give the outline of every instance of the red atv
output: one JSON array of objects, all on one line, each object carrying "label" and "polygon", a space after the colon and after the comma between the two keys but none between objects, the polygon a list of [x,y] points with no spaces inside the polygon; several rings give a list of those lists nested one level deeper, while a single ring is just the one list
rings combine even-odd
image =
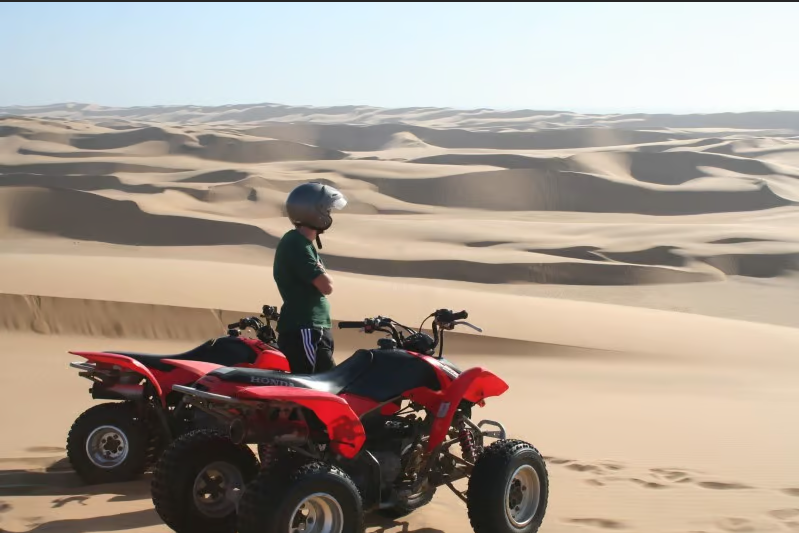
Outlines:
[{"label": "red atv", "polygon": [[[507,439],[503,425],[487,420],[476,424],[471,421],[472,409],[509,388],[503,380],[482,366],[463,371],[442,356],[443,333],[461,324],[481,330],[464,321],[468,313],[439,310],[431,314],[433,336],[411,329],[384,317],[338,324],[342,328],[361,328],[368,333],[380,331],[391,335],[378,341],[378,349],[361,349],[330,371],[314,375],[299,375],[238,368],[217,368],[190,386],[174,385],[192,405],[227,425],[227,432],[205,428],[186,433],[171,443],[155,466],[151,489],[155,509],[167,526],[180,533],[264,533],[278,532],[361,533],[364,529],[364,512],[377,511],[397,518],[430,503],[438,487],[445,485],[464,501],[475,533],[531,533],[539,530],[548,502],[548,475],[544,459],[533,446],[521,440]],[[468,477],[468,489],[460,492],[452,483]],[[261,465],[248,444],[258,444]],[[486,437],[499,439],[488,446],[484,441]],[[483,431],[485,425],[494,426],[499,431]]]},{"label": "red atv", "polygon": [[[227,336],[212,339],[184,353],[175,355],[156,355],[113,351],[95,352],[68,352],[86,358],[87,362],[71,362],[70,366],[81,371],[79,375],[94,382],[89,390],[94,399],[123,401],[96,405],[83,412],[72,425],[67,440],[67,454],[72,467],[85,483],[117,482],[135,478],[156,461],[164,447],[177,436],[216,421],[182,403],[181,394],[172,390],[174,385],[189,385],[211,370],[224,366],[290,372],[288,361],[275,345],[275,334],[270,321],[280,318],[276,307],[262,306],[264,322],[256,317],[244,318],[228,327]],[[256,330],[257,340],[240,334],[248,328]]]}]

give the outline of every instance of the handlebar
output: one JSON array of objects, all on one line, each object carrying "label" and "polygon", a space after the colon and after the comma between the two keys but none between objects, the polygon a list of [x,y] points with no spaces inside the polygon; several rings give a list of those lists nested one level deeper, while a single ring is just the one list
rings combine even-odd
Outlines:
[{"label": "handlebar", "polygon": [[458,320],[463,320],[468,318],[468,313],[464,310],[456,313],[448,310],[443,309],[436,311],[435,316],[436,320],[443,323],[452,323]]},{"label": "handlebar", "polygon": [[343,321],[338,323],[338,327],[341,329],[360,329],[365,327],[365,321]]},{"label": "handlebar", "polygon": [[468,322],[464,320],[460,320],[452,323],[454,325],[464,325],[469,327],[477,331],[482,333],[483,329]]},{"label": "handlebar", "polygon": [[[264,323],[256,316],[242,318],[238,321],[227,325],[228,329],[244,329],[251,327],[254,329],[258,329],[264,326]],[[279,310],[276,306],[263,305],[261,317],[266,319],[267,325],[272,321],[278,321],[280,317]]]},{"label": "handlebar", "polygon": [[[468,315],[467,311],[454,312],[447,309],[439,309],[427,317],[420,327],[418,331],[398,323],[392,319],[380,316],[365,319],[361,321],[340,321],[338,325],[339,329],[362,329],[367,333],[372,333],[377,330],[390,334],[395,341],[397,346],[404,347],[407,340],[409,346],[418,346],[418,341],[424,344],[433,343],[428,346],[431,355],[438,346],[440,353],[443,349],[443,336],[445,331],[452,330],[459,325],[464,325],[482,333],[482,329],[464,320]],[[433,317],[433,338],[421,332],[424,322]],[[407,338],[397,331],[397,327],[402,328],[411,334]],[[422,340],[424,337],[427,341]]]}]

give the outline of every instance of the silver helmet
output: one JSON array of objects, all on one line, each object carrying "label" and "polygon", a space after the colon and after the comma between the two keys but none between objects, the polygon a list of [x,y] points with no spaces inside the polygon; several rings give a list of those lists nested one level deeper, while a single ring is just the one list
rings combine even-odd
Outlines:
[{"label": "silver helmet", "polygon": [[321,233],[331,227],[332,223],[331,209],[342,210],[347,204],[347,200],[341,192],[332,186],[314,182],[300,185],[293,189],[288,196],[285,205],[287,216],[295,226],[306,226]]}]

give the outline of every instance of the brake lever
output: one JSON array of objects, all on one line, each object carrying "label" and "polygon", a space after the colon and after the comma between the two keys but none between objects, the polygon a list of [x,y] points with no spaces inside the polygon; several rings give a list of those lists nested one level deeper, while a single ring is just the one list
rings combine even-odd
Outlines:
[{"label": "brake lever", "polygon": [[466,321],[456,321],[452,323],[453,326],[458,325],[465,325],[481,333],[483,332],[483,329],[470,323]]}]

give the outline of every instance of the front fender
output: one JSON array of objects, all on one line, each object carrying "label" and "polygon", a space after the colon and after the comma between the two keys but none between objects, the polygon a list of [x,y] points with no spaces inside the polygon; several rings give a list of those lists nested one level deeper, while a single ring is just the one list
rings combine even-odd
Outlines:
[{"label": "front fender", "polygon": [[276,401],[289,402],[301,405],[313,411],[326,426],[331,442],[331,450],[351,460],[357,455],[366,441],[365,431],[359,419],[345,400],[337,395],[306,389],[280,386],[258,386],[241,389],[236,396],[241,400]]},{"label": "front fender", "polygon": [[427,447],[428,451],[432,451],[445,440],[456,411],[463,399],[473,403],[477,403],[488,397],[499,396],[510,388],[507,383],[489,370],[481,367],[475,367],[467,370],[458,376],[446,390],[437,408],[436,418],[432,424],[430,436]]}]

